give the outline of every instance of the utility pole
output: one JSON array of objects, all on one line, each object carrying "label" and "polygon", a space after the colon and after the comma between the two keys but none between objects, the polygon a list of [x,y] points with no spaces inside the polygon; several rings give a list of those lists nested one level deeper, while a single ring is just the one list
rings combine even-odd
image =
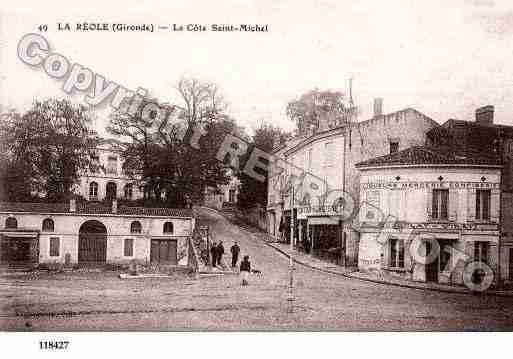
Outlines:
[{"label": "utility pole", "polygon": [[293,241],[294,239],[294,201],[295,203],[294,194],[294,186],[292,183],[291,189],[291,193],[290,208],[291,212],[290,235],[290,244],[289,267],[289,279],[288,292],[288,296],[287,300],[289,304],[288,310],[291,314],[293,311],[293,303],[294,299],[293,290],[293,281],[294,261],[293,257],[294,245]]}]

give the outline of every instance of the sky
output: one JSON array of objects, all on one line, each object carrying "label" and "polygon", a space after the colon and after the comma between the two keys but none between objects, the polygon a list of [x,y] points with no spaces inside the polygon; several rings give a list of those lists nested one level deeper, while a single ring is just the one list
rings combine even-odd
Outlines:
[{"label": "sky", "polygon": [[[48,31],[43,33],[53,50],[123,86],[135,90],[141,86],[163,102],[175,103],[179,100],[175,87],[181,76],[190,76],[218,84],[229,105],[228,113],[251,133],[262,122],[271,123],[289,130],[295,128],[285,112],[287,103],[312,89],[348,91],[348,79],[352,77],[354,99],[360,110],[360,120],[371,118],[373,98],[384,98],[384,111],[389,112],[412,107],[441,123],[450,118],[473,120],[475,108],[490,104],[495,106],[495,123],[513,125],[513,4],[509,1],[476,0],[472,1],[288,1],[273,0],[200,2],[196,1],[104,1],[91,0],[72,3],[68,1],[26,2],[20,0],[1,5],[0,14],[0,102],[3,109],[15,108],[21,111],[28,109],[34,99],[65,96],[61,88],[63,82],[52,79],[40,68],[31,68],[19,60],[16,54],[17,43],[26,33],[37,32],[40,24],[48,24]],[[268,33],[190,32],[157,31],[153,33],[57,32],[57,22],[74,24],[82,22],[177,24],[268,24]],[[97,130],[104,136],[110,107],[98,107]],[[84,92],[73,95],[73,101],[83,102]]]}]

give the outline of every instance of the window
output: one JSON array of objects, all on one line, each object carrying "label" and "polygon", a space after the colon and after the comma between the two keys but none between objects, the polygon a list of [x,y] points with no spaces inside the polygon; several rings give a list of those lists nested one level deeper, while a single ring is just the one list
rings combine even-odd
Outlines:
[{"label": "window", "polygon": [[484,263],[488,263],[489,242],[476,241],[475,243],[474,250],[474,261],[478,261]]},{"label": "window", "polygon": [[449,190],[445,189],[433,189],[432,210],[432,219],[447,220],[448,218],[448,206]]},{"label": "window", "polygon": [[404,243],[403,241],[396,238],[391,238],[390,240],[389,238],[390,252],[389,265],[390,267],[399,268],[404,268],[404,256],[405,252]]},{"label": "window", "polygon": [[117,184],[114,182],[108,182],[106,186],[106,196],[105,196],[107,200],[113,200],[117,198]]},{"label": "window", "polygon": [[89,188],[89,194],[90,200],[97,200],[98,198],[98,184],[95,182],[91,182]]},{"label": "window", "polygon": [[43,219],[42,227],[42,231],[45,232],[53,232],[54,230],[54,222],[52,219],[48,218],[44,220]]},{"label": "window", "polygon": [[390,144],[390,154],[392,154],[398,152],[399,148],[399,142],[395,141],[391,141]]},{"label": "window", "polygon": [[52,257],[57,257],[61,254],[59,254],[60,250],[60,239],[57,237],[51,237],[50,240],[50,250],[49,250],[51,258]]},{"label": "window", "polygon": [[117,169],[118,165],[117,162],[118,160],[116,156],[108,156],[106,171],[107,174],[117,175]]},{"label": "window", "polygon": [[134,221],[133,223],[132,221],[130,228],[130,232],[133,233],[138,234],[136,233],[141,233],[142,231],[141,223],[138,221]]},{"label": "window", "polygon": [[127,199],[131,200],[133,195],[133,185],[131,184],[126,184],[124,189],[125,195],[125,199]]},{"label": "window", "polygon": [[124,242],[124,256],[127,257],[132,257],[133,255],[133,239],[125,239]]},{"label": "window", "polygon": [[481,220],[486,221],[490,220],[490,201],[491,191],[489,190],[477,190],[476,193],[476,220]]},{"label": "window", "polygon": [[163,233],[173,233],[174,228],[173,227],[173,223],[171,222],[165,222],[164,225],[163,229]]},{"label": "window", "polygon": [[328,142],[326,143],[325,144],[325,152],[324,165],[327,166],[332,166],[333,164],[333,144],[332,142]]},{"label": "window", "polygon": [[230,189],[229,192],[229,202],[233,203],[236,202],[235,197],[235,189]]},{"label": "window", "polygon": [[307,151],[307,159],[306,161],[307,169],[310,170],[312,169],[312,148],[309,148]]},{"label": "window", "polygon": [[16,229],[18,226],[16,218],[12,217],[10,217],[6,219],[5,224],[5,228],[8,229]]}]

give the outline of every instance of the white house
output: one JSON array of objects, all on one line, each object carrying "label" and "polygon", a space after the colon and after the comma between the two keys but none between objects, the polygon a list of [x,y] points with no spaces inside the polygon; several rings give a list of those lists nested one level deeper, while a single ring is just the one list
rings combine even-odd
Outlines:
[{"label": "white house", "polygon": [[77,203],[73,199],[68,203],[49,204],[45,203],[0,203],[0,264],[35,265],[39,263],[63,263],[80,265],[110,263],[127,263],[133,260],[144,263],[155,263],[177,265],[187,265],[190,246],[190,238],[194,230],[195,220],[191,209],[130,207],[117,206],[117,201],[112,201],[112,208],[92,203]]},{"label": "white house", "polygon": [[[365,121],[339,125],[330,128],[329,124],[321,124],[318,130],[306,136],[293,138],[280,148],[276,149],[272,156],[282,159],[284,171],[271,169],[269,176],[267,213],[269,234],[286,241],[290,241],[291,223],[294,223],[293,241],[296,247],[317,256],[324,257],[337,263],[356,266],[358,257],[358,249],[359,233],[353,229],[352,221],[340,222],[322,201],[321,194],[333,193],[337,190],[347,192],[357,201],[359,197],[359,173],[355,166],[358,162],[424,143],[426,132],[439,124],[416,110],[410,108],[382,115],[382,99],[376,99],[374,106],[375,112],[373,117]],[[297,198],[301,194],[282,191],[291,174],[301,177],[301,172],[307,173],[313,180],[319,189],[319,195],[312,198]]]},{"label": "white house", "polygon": [[[462,284],[466,266],[473,261],[486,264],[493,272],[495,282],[499,278],[512,281],[513,275],[510,271],[512,258],[508,258],[509,248],[502,243],[500,234],[501,182],[501,165],[499,157],[492,154],[463,151],[448,151],[441,148],[417,146],[393,154],[368,160],[356,165],[360,171],[360,191],[361,207],[359,212],[360,236],[358,266],[360,270],[382,270],[394,275],[417,281]],[[427,254],[432,255],[428,261],[421,259]]]}]

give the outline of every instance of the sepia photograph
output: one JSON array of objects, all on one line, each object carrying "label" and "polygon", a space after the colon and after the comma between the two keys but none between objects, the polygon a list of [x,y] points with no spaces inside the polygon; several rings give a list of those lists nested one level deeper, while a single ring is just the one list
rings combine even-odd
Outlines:
[{"label": "sepia photograph", "polygon": [[335,333],[348,343],[355,332],[387,342],[387,333],[397,340],[422,331],[417,347],[437,333],[500,332],[513,331],[513,4],[507,1],[481,0],[429,1],[230,1],[216,3],[169,1],[8,2],[0,11],[0,331],[3,342],[11,335],[29,335],[34,352],[72,352],[74,333],[125,333],[127,343],[134,333],[149,332],[156,336],[189,332],[195,339],[206,333],[250,335],[237,344],[252,349],[258,334],[265,331],[273,341],[285,331],[288,343]]}]

